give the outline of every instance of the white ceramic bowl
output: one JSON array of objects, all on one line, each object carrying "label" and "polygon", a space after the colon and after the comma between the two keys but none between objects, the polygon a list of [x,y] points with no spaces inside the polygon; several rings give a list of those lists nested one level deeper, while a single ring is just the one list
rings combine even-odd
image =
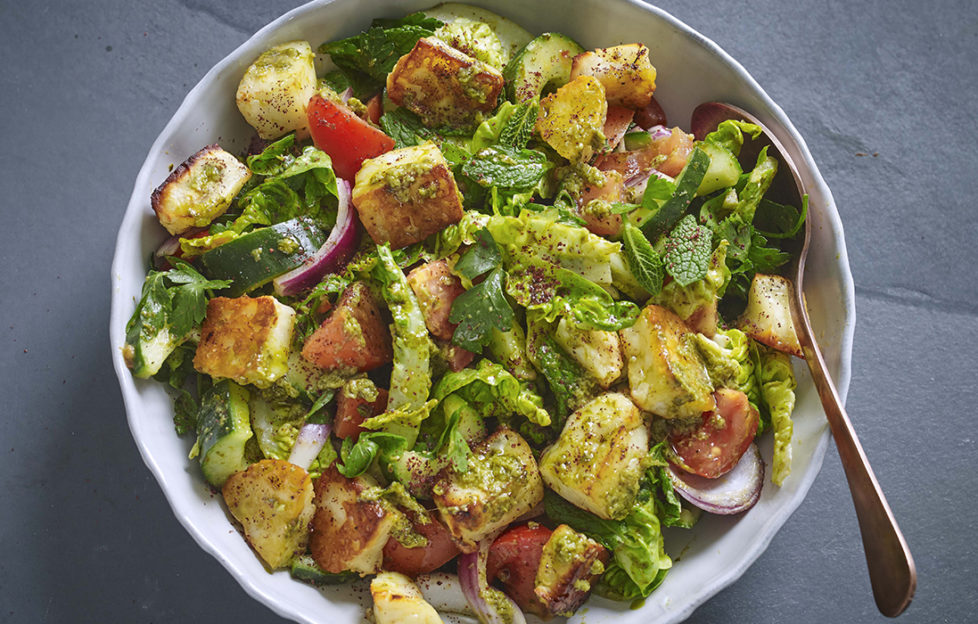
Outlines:
[{"label": "white ceramic bowl", "polygon": [[[139,295],[148,256],[165,237],[150,209],[150,192],[167,176],[169,165],[179,163],[206,144],[218,141],[231,151],[241,151],[251,133],[236,110],[233,94],[246,66],[270,45],[302,38],[314,45],[361,31],[375,16],[398,16],[430,6],[432,0],[317,0],[290,12],[262,29],[208,72],[189,94],[153,145],[138,176],[120,231],[112,271],[111,346],[133,436],[147,465],[160,483],[176,516],[201,546],[218,559],[249,593],[282,616],[305,623],[331,623],[361,622],[364,593],[342,586],[319,590],[292,580],[286,572],[268,573],[238,533],[229,530],[229,522],[221,503],[204,482],[196,463],[187,459],[190,442],[174,435],[170,401],[160,384],[133,379],[121,358],[125,324]],[[477,3],[519,23],[533,33],[556,31],[570,35],[587,48],[634,42],[646,43],[658,72],[656,96],[673,123],[688,127],[690,111],[699,103],[716,99],[734,103],[756,114],[787,146],[810,190],[814,230],[806,287],[813,326],[842,398],[849,386],[854,312],[853,286],[839,217],[830,194],[804,142],[783,112],[737,62],[709,40],[662,11],[633,0],[497,0]],[[693,609],[739,577],[759,555],[803,499],[818,472],[828,441],[827,426],[805,366],[799,365],[792,475],[780,490],[768,483],[757,506],[740,517],[705,516],[693,531],[670,530],[666,536],[668,551],[683,554],[659,589],[636,611],[627,605],[593,598],[574,619],[586,618],[587,624],[677,622],[687,617]],[[762,450],[770,465],[770,441]]]}]

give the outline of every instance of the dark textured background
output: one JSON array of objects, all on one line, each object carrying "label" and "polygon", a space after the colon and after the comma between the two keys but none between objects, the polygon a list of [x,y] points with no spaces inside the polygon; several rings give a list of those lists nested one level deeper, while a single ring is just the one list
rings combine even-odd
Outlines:
[{"label": "dark textured background", "polygon": [[[269,0],[229,2],[160,0],[135,6],[120,0],[73,3],[0,1],[0,354],[0,622],[273,622],[278,618],[247,595],[213,558],[201,551],[174,518],[130,438],[108,348],[109,268],[117,229],[140,164],[151,144],[186,94],[209,67],[294,3]],[[925,2],[814,0],[692,3],[667,0],[659,5],[717,42],[747,68],[800,129],[836,199],[845,229],[858,300],[849,411],[916,558],[920,578],[917,596],[902,622],[974,622],[978,618],[976,464],[976,346],[978,335],[978,177],[975,97],[978,93],[978,10],[973,0]],[[693,613],[690,622],[882,622],[872,600],[855,519],[837,454],[832,448],[807,499],[744,577]]]}]

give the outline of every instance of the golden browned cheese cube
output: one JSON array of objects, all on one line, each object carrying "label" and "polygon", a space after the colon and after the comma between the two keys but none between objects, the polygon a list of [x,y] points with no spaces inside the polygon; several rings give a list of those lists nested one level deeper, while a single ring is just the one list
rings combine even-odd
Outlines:
[{"label": "golden browned cheese cube", "polygon": [[225,483],[222,493],[231,514],[242,526],[246,540],[269,566],[274,569],[288,565],[295,553],[306,545],[309,535],[308,526],[313,516],[313,485],[307,471],[285,460],[267,459],[251,465],[245,470],[232,474]]},{"label": "golden browned cheese cube", "polygon": [[535,581],[534,593],[543,603],[551,615],[570,616],[587,600],[593,583],[605,569],[605,565],[611,556],[608,550],[586,535],[577,532],[565,524],[561,524],[553,532],[543,549]]},{"label": "golden browned cheese cube", "polygon": [[445,125],[460,126],[471,124],[479,111],[488,113],[495,109],[498,97],[503,88],[504,79],[496,69],[453,48],[435,37],[421,38],[411,51],[399,59],[387,79],[387,95],[393,102],[417,114],[427,126],[432,127]]},{"label": "golden browned cheese cube", "polygon": [[594,153],[603,149],[605,145],[603,130],[606,120],[608,104],[605,98],[605,90],[601,82],[591,76],[578,76],[541,100],[539,113],[535,128],[543,140],[562,156],[573,162],[589,160]]},{"label": "golden browned cheese cube", "polygon": [[310,553],[318,565],[327,572],[337,573],[349,570],[363,575],[377,573],[381,570],[382,552],[393,527],[403,516],[399,517],[400,512],[387,508],[378,501],[360,500],[364,490],[377,485],[366,475],[350,479],[340,474],[332,464],[315,483],[315,509],[309,546]]},{"label": "golden browned cheese cube", "polygon": [[235,157],[216,144],[212,144],[203,148],[179,165],[151,195],[151,205],[161,224],[172,235],[181,234],[195,227],[205,227],[225,212],[236,195],[252,175],[250,170]]},{"label": "golden browned cheese cube", "polygon": [[216,297],[209,301],[193,364],[197,371],[218,378],[227,378],[243,385],[251,383],[259,387],[268,387],[287,372],[290,347],[295,315],[294,310],[270,296],[254,298],[245,296],[237,298]]},{"label": "golden browned cheese cube", "polygon": [[453,336],[456,326],[449,320],[451,308],[456,298],[466,291],[459,278],[452,274],[447,261],[442,259],[416,266],[407,276],[407,281],[415,294],[421,307],[428,329],[434,336],[443,340],[450,340]]},{"label": "golden browned cheese cube", "polygon": [[503,528],[532,509],[543,500],[544,487],[532,450],[524,439],[514,431],[502,427],[473,449],[468,461],[468,469],[461,472],[450,466],[443,472],[433,489],[433,498],[441,518],[463,552],[472,552],[478,548],[478,542],[494,532]]},{"label": "golden browned cheese cube", "polygon": [[352,199],[362,223],[376,244],[389,243],[392,249],[398,249],[420,241],[461,219],[463,212],[460,195],[447,161],[434,143],[425,144],[394,150],[364,162],[356,176]]},{"label": "golden browned cheese cube", "polygon": [[572,65],[571,78],[587,75],[597,78],[605,88],[608,103],[636,109],[646,107],[649,103],[655,90],[656,68],[651,64],[648,48],[641,44],[626,44],[582,53],[574,58]]}]

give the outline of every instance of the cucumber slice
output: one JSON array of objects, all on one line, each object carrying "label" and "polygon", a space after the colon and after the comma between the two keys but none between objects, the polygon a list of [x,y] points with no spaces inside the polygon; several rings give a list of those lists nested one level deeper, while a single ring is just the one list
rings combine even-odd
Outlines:
[{"label": "cucumber slice", "polygon": [[254,436],[250,425],[248,401],[249,394],[246,388],[228,380],[223,380],[214,384],[203,396],[197,419],[197,448],[203,473],[208,482],[217,487],[221,487],[230,475],[246,468],[248,464],[245,458],[245,444]]},{"label": "cucumber slice", "polygon": [[517,102],[524,102],[539,97],[547,87],[558,87],[567,83],[570,79],[573,58],[586,50],[568,36],[558,33],[544,33],[531,41],[513,58],[503,71],[503,76],[506,82],[509,97]]},{"label": "cucumber slice", "polygon": [[676,179],[675,191],[672,197],[664,203],[661,207],[641,228],[649,240],[654,243],[660,236],[669,232],[678,222],[689,206],[697,190],[700,186],[710,165],[710,156],[698,145],[693,150],[685,167]]},{"label": "cucumber slice", "polygon": [[735,185],[743,172],[738,160],[729,150],[709,142],[702,142],[697,145],[710,157],[710,164],[696,193],[697,197],[709,194],[720,189]]},{"label": "cucumber slice", "polygon": [[235,298],[269,282],[273,279],[299,266],[322,246],[326,239],[322,231],[309,219],[301,217],[292,220],[255,230],[205,253],[201,257],[206,275],[211,279],[233,280],[231,286],[222,293]]},{"label": "cucumber slice", "polygon": [[446,23],[451,23],[459,19],[465,19],[486,24],[494,31],[503,47],[505,55],[504,64],[508,63],[520,49],[533,39],[532,34],[510,20],[485,9],[479,7],[455,3],[444,3],[422,12],[427,16],[434,18]]},{"label": "cucumber slice", "polygon": [[359,577],[355,573],[349,572],[344,572],[336,574],[327,572],[318,566],[311,556],[307,554],[302,554],[293,558],[290,567],[290,573],[293,578],[306,582],[318,585],[326,585],[341,584],[352,580]]},{"label": "cucumber slice", "polygon": [[626,133],[623,138],[625,149],[629,151],[643,149],[649,146],[652,142],[651,135],[646,131],[637,131]]}]

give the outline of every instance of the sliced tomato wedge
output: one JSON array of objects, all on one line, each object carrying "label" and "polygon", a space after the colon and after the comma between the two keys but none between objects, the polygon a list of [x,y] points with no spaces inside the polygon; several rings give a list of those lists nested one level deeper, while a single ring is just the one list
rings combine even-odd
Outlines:
[{"label": "sliced tomato wedge", "polygon": [[759,414],[750,404],[747,396],[741,391],[723,388],[714,393],[718,409],[703,414],[702,423],[693,430],[670,437],[673,449],[684,465],[679,467],[706,478],[716,478],[730,471],[739,461],[755,437],[759,422]]},{"label": "sliced tomato wedge", "polygon": [[369,121],[375,124],[379,124],[383,111],[382,98],[381,94],[377,94],[370,99],[366,104],[366,116]]},{"label": "sliced tomato wedge", "polygon": [[361,426],[362,422],[368,418],[381,414],[385,411],[388,398],[388,391],[379,387],[377,399],[373,402],[369,402],[359,397],[349,397],[341,390],[338,396],[336,414],[334,418],[334,434],[341,439],[351,437],[356,441],[363,430]]},{"label": "sliced tomato wedge", "polygon": [[383,568],[413,577],[422,574],[434,571],[458,555],[459,551],[447,529],[435,518],[429,514],[430,521],[426,524],[413,523],[413,529],[428,539],[427,546],[415,548],[408,548],[399,543],[396,539],[390,537],[383,550]]},{"label": "sliced tomato wedge", "polygon": [[316,94],[312,97],[307,108],[307,114],[310,131],[315,146],[328,154],[332,160],[333,169],[340,178],[353,181],[364,160],[378,156],[394,148],[395,142],[392,138],[359,117],[345,106]]},{"label": "sliced tomato wedge", "polygon": [[497,538],[490,547],[487,563],[487,577],[489,581],[498,580],[503,586],[507,594],[525,611],[540,614],[545,612],[543,605],[534,592],[537,572],[544,547],[553,532],[548,528],[534,523],[533,525],[521,525],[508,530]]}]

